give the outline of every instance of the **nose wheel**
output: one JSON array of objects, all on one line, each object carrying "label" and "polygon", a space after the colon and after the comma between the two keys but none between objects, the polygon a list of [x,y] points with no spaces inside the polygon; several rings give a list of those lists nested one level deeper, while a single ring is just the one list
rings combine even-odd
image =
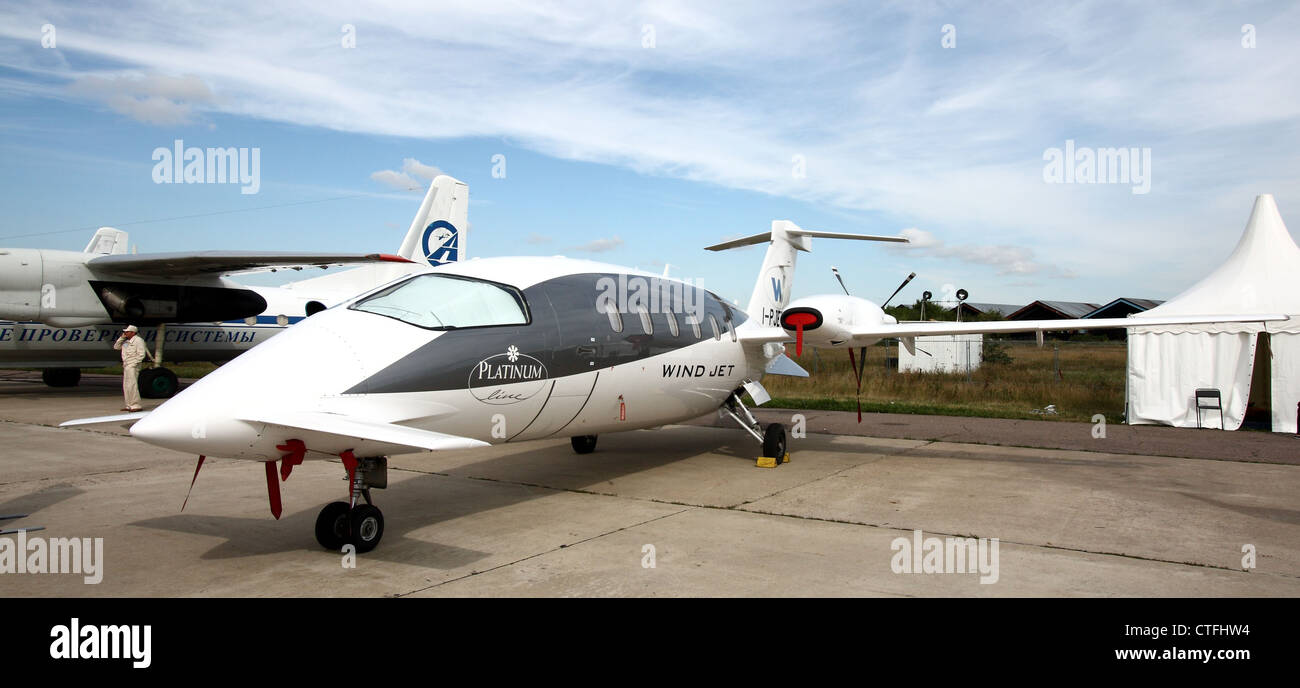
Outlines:
[{"label": "nose wheel", "polygon": [[[315,526],[316,539],[326,550],[337,551],[347,544],[353,545],[358,553],[369,552],[379,544],[384,532],[384,518],[382,512],[373,503],[370,492],[371,488],[386,488],[386,457],[355,459],[348,451],[341,456],[350,478],[349,502],[340,501],[327,504],[318,515]],[[365,504],[356,504],[356,498],[359,493],[364,498]]]}]

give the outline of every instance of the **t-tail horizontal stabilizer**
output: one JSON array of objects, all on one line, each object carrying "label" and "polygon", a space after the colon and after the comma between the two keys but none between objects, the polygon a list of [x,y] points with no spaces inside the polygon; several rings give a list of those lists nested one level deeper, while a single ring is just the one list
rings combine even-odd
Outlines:
[{"label": "t-tail horizontal stabilizer", "polygon": [[769,246],[746,312],[761,327],[779,326],[779,315],[789,302],[790,298],[797,251],[810,251],[812,237],[903,243],[909,242],[906,237],[855,234],[802,229],[792,222],[785,220],[773,220],[770,231],[709,246],[706,250],[717,251],[769,242]]}]

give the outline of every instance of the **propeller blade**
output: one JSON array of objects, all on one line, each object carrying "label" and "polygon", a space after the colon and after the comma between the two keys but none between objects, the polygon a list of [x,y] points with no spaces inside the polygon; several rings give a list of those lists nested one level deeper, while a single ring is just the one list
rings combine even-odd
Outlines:
[{"label": "propeller blade", "polygon": [[198,475],[201,468],[205,460],[205,455],[199,455],[194,474],[192,478],[192,481],[181,509],[182,513],[187,504]]},{"label": "propeller blade", "polygon": [[[848,352],[850,361],[857,383],[857,395],[856,399],[857,407],[858,423],[862,422],[860,397],[862,373],[863,367],[854,359],[854,350],[849,347]],[[865,364],[865,346],[862,350],[862,363]]]},{"label": "propeller blade", "polygon": [[784,312],[781,317],[781,325],[786,329],[793,327],[796,331],[796,356],[802,356],[803,336],[804,327],[808,325],[820,325],[821,317],[814,309],[803,308],[793,312]]},{"label": "propeller blade", "polygon": [[270,509],[275,519],[279,520],[282,512],[282,507],[279,483],[279,478],[274,461],[264,461],[266,476]]},{"label": "propeller blade", "polygon": [[881,306],[882,309],[887,306],[890,301],[905,287],[916,277],[916,272],[911,272],[907,278],[902,283]]},{"label": "propeller blade", "polygon": [[832,265],[832,271],[836,278],[839,282],[846,295],[850,295],[849,291],[845,285],[843,280],[837,268]]}]

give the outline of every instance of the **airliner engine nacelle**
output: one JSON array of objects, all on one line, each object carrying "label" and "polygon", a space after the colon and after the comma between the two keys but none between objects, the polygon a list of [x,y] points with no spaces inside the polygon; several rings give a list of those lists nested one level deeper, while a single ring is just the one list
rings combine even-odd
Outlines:
[{"label": "airliner engine nacelle", "polygon": [[0,249],[0,319],[21,322],[35,321],[54,327],[79,327],[112,323],[145,325],[166,322],[220,322],[260,314],[267,308],[267,301],[254,291],[220,277],[200,275],[164,282],[128,275],[99,275],[86,264],[91,254],[56,250]]},{"label": "airliner engine nacelle", "polygon": [[110,318],[103,305],[86,282],[92,273],[85,267],[86,254],[79,252],[27,249],[0,249],[0,320],[37,321],[57,327],[76,327],[110,322]]},{"label": "airliner engine nacelle", "polygon": [[0,253],[0,319],[19,321],[36,319],[40,309],[41,261],[40,251],[29,249],[2,249]]},{"label": "airliner engine nacelle", "polygon": [[[807,297],[792,301],[782,312],[779,319],[781,327],[796,336],[796,355],[801,355],[804,342],[815,348],[834,348],[842,345],[850,339],[854,327],[866,327],[897,323],[896,318],[887,314],[876,304],[863,298],[844,295],[827,294]],[[858,341],[859,346],[866,345]]]}]

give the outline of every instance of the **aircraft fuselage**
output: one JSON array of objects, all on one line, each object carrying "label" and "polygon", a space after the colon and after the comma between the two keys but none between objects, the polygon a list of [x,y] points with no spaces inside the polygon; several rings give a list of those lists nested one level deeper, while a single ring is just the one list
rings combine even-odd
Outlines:
[{"label": "aircraft fuselage", "polygon": [[[274,460],[287,439],[302,439],[315,459],[350,451],[361,456],[411,451],[372,440],[282,426],[264,420],[288,411],[332,414],[379,423],[389,423],[494,443],[585,435],[658,426],[703,415],[717,409],[744,381],[760,379],[766,359],[748,352],[734,332],[747,321],[744,312],[689,284],[595,263],[555,258],[501,258],[444,266],[424,274],[448,275],[505,287],[522,302],[518,323],[445,328],[389,305],[370,308],[366,295],[307,319],[199,381],[135,425],[131,432],[145,440],[182,451],[253,460]],[[664,299],[619,299],[630,274],[662,291]],[[273,390],[275,408],[262,408],[257,389]]]}]

